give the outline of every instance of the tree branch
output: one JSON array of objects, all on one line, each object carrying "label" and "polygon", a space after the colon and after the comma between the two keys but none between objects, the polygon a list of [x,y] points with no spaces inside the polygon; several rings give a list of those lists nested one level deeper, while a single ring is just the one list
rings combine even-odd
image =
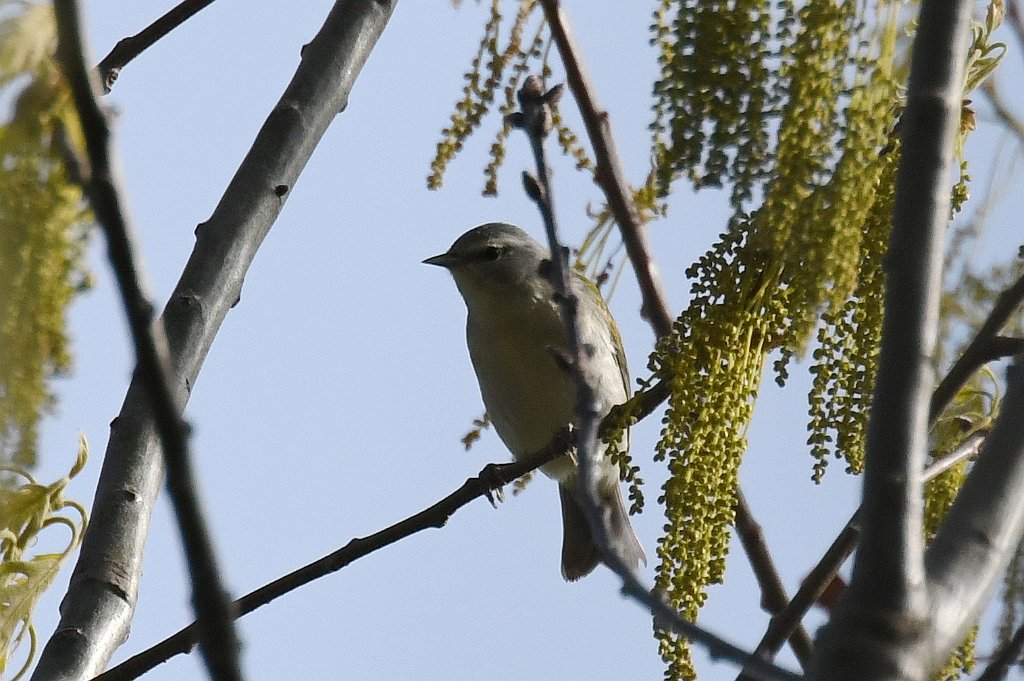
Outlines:
[{"label": "tree branch", "polygon": [[594,151],[596,167],[595,179],[608,199],[609,206],[619,227],[627,253],[636,275],[643,299],[643,313],[659,338],[672,332],[673,320],[656,266],[651,255],[646,233],[634,204],[630,186],[621,162],[611,131],[608,113],[598,106],[594,89],[585,70],[582,54],[571,31],[568,18],[562,10],[559,0],[541,0],[541,4],[566,71],[567,83],[575,98]]},{"label": "tree branch", "polygon": [[597,463],[598,415],[592,378],[578,325],[577,300],[570,287],[567,253],[558,238],[550,184],[543,143],[553,124],[551,106],[561,95],[561,84],[545,93],[541,79],[531,74],[517,94],[522,111],[510,114],[509,121],[528,134],[537,168],[537,178],[524,171],[523,179],[526,192],[537,204],[544,222],[552,255],[553,273],[551,277],[562,312],[569,344],[566,361],[575,381],[578,396],[575,414],[575,444],[579,474],[579,501],[589,523],[593,539],[606,565],[623,580],[622,592],[650,610],[660,628],[675,632],[705,646],[714,657],[724,657],[748,666],[760,678],[798,678],[793,674],[765,661],[754,658],[748,653],[699,628],[681,616],[662,593],[642,584],[636,566],[626,561],[611,536],[608,523],[599,501]]},{"label": "tree branch", "polygon": [[[752,563],[756,560],[758,564],[752,566],[762,594],[761,609],[773,615],[770,623],[774,624],[776,620],[790,604],[770,554],[765,548],[766,544],[761,526],[755,521],[742,491],[737,490],[736,515],[735,527],[740,540],[748,557]],[[802,669],[807,669],[813,654],[813,646],[809,636],[798,619],[795,626],[787,626],[786,634],[779,639],[779,646],[788,639]],[[779,651],[777,647],[768,654],[760,646],[754,652],[754,656],[760,659],[771,660],[773,655]],[[741,672],[740,680],[749,681],[750,677]],[[767,560],[767,564],[760,563]]]},{"label": "tree branch", "polygon": [[[467,479],[458,489],[429,507],[389,527],[365,537],[352,539],[343,547],[249,593],[234,602],[236,617],[241,617],[300,587],[331,574],[376,551],[423,530],[431,528],[442,529],[457,511],[479,497],[490,497],[494,491],[522,476],[567,453],[572,445],[571,439],[563,432],[558,434],[548,446],[532,455],[514,463],[489,464],[475,477]],[[131,681],[174,656],[188,652],[196,644],[198,633],[197,624],[193,623],[164,640],[95,677],[92,681]],[[697,626],[687,623],[686,635],[706,645],[714,655],[741,662],[750,660],[749,655]],[[765,663],[760,663],[761,678],[796,680],[796,676]],[[602,421],[601,430],[611,430],[616,420],[611,415]]]},{"label": "tree branch", "polygon": [[184,0],[137,34],[121,39],[106,57],[98,64],[97,69],[104,94],[109,94],[123,67],[170,32],[213,2],[215,0]]},{"label": "tree branch", "polygon": [[1011,666],[1019,664],[1021,656],[1024,651],[1024,625],[1018,627],[1013,636],[1005,645],[1001,647],[994,657],[989,663],[981,675],[977,677],[976,681],[1002,681],[1007,675]]},{"label": "tree branch", "polygon": [[[176,381],[178,408],[182,406],[227,312],[238,300],[244,274],[282,206],[283,201],[331,120],[343,109],[354,80],[392,12],[395,0],[338,0],[317,36],[305,48],[301,63],[279,103],[275,106],[209,221],[198,229],[196,246],[160,321],[166,334]],[[135,604],[142,556],[152,505],[159,488],[162,465],[152,417],[145,406],[143,379],[134,377],[120,414],[114,421],[83,546],[62,605],[60,625],[42,653],[33,680],[90,678],[101,670],[125,637]]]},{"label": "tree branch", "polygon": [[[1018,118],[1003,99],[992,77],[990,77],[981,84],[980,89],[988,101],[996,117],[1010,133],[1016,137],[1019,143],[1024,144],[1024,121]],[[1024,41],[1020,44],[1024,48]]]},{"label": "tree branch", "polygon": [[1007,393],[1000,413],[977,461],[927,552],[926,566],[934,632],[924,652],[931,655],[932,662],[941,663],[943,653],[962,641],[967,631],[979,618],[984,605],[1020,542],[1024,527],[1024,504],[1020,503],[1021,491],[1024,487],[1024,421],[1019,417],[1024,411],[1024,353],[1007,370]]},{"label": "tree branch", "polygon": [[598,489],[598,459],[601,455],[597,436],[600,414],[590,357],[585,349],[578,316],[579,301],[571,284],[571,273],[568,262],[568,250],[561,244],[554,212],[553,195],[545,154],[544,141],[553,126],[552,104],[556,103],[562,92],[561,83],[545,93],[542,78],[530,74],[517,94],[521,111],[511,115],[529,139],[537,171],[536,178],[524,171],[523,179],[526,192],[537,205],[543,221],[551,255],[552,270],[550,277],[565,328],[567,344],[564,360],[576,390],[574,417],[578,474],[578,500],[589,522],[592,537],[606,564],[617,572],[636,570],[635,566],[629,565],[612,539],[607,519],[602,512]]},{"label": "tree branch", "polygon": [[1006,13],[1005,15],[1018,43],[1019,48],[1024,49],[1024,13],[1021,9],[1019,0],[1007,0],[1006,7]]},{"label": "tree branch", "polygon": [[59,39],[58,56],[72,92],[87,147],[89,171],[85,189],[95,216],[106,234],[109,258],[113,267],[128,318],[137,358],[137,375],[141,378],[159,435],[167,471],[167,484],[181,534],[192,584],[193,604],[202,630],[201,653],[212,679],[220,681],[240,681],[242,677],[238,657],[238,643],[228,597],[216,564],[213,545],[202,512],[191,466],[186,425],[172,387],[174,380],[163,326],[153,326],[153,307],[124,201],[120,178],[114,167],[114,151],[108,121],[95,96],[94,84],[87,66],[87,52],[77,4],[74,0],[56,0],[55,5]]},{"label": "tree branch", "polygon": [[[572,33],[568,18],[557,0],[541,0],[541,4],[566,71],[567,83],[576,101],[594,151],[596,167],[595,179],[605,194],[619,228],[643,298],[642,316],[649,321],[658,339],[672,333],[674,316],[670,310],[650,248],[645,229],[635,207],[629,183],[622,165],[612,133],[608,113],[598,105],[594,89],[585,70],[583,57]],[[763,537],[756,534],[748,534],[742,544],[762,590],[762,607],[785,604],[789,600]],[[800,626],[794,633],[792,644],[797,658],[803,662],[808,656],[810,637]],[[736,527],[754,527],[759,525],[746,504],[738,502],[735,507]],[[778,611],[769,610],[774,616]]]},{"label": "tree branch", "polygon": [[929,635],[928,599],[924,584],[921,472],[927,450],[928,416],[933,371],[930,365],[936,334],[944,233],[949,219],[949,183],[960,118],[964,67],[970,7],[967,1],[925,0],[921,5],[903,121],[902,150],[897,178],[892,234],[886,260],[886,288],[882,340],[866,443],[861,542],[848,591],[819,639],[815,673],[833,679],[862,679],[927,673],[927,665],[910,666],[905,651]]},{"label": "tree branch", "polygon": [[937,387],[931,398],[929,418],[933,420],[937,418],[961,388],[980,367],[994,359],[1004,356],[1007,351],[1013,352],[1012,344],[1008,348],[1005,340],[997,334],[1024,302],[1024,276],[1021,276],[1013,285],[1000,293],[993,308],[980,329]]},{"label": "tree branch", "polygon": [[[773,617],[766,632],[754,651],[755,655],[764,659],[772,659],[813,605],[818,602],[837,575],[838,571],[855,549],[861,532],[861,514],[859,508],[851,517],[819,561],[804,579],[792,600]],[[987,431],[977,431],[964,440],[953,452],[930,463],[923,473],[923,482],[928,482],[955,465],[967,459],[976,457],[987,435]]]},{"label": "tree branch", "polygon": [[[331,574],[376,551],[423,530],[431,528],[442,529],[457,510],[483,495],[489,498],[492,492],[568,452],[570,448],[570,440],[562,432],[544,449],[518,462],[487,465],[477,477],[469,478],[458,489],[429,507],[389,527],[363,538],[354,538],[343,547],[320,559],[308,564],[249,593],[235,601],[234,607],[238,617],[246,615],[271,601],[313,581]],[[96,677],[93,681],[126,681],[136,678],[176,655],[186,653],[195,645],[198,636],[197,623],[192,623],[163,641],[128,659]]]}]

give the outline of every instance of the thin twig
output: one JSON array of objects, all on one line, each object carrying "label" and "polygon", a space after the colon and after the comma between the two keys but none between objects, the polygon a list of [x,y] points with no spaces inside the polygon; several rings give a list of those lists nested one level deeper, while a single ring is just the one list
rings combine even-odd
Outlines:
[{"label": "thin twig", "polygon": [[[333,573],[376,551],[423,530],[431,528],[443,528],[458,510],[479,497],[490,497],[492,493],[522,476],[567,453],[573,442],[562,431],[543,449],[514,463],[488,465],[475,477],[467,479],[458,489],[429,507],[389,527],[362,538],[353,539],[340,549],[271,582],[239,598],[234,604],[235,617],[241,617],[300,587]],[[169,637],[95,677],[92,681],[128,681],[138,677],[174,656],[186,653],[196,644],[198,633],[197,624],[193,623]],[[681,633],[708,646],[712,654],[743,662],[751,660],[749,655],[697,626],[686,622],[686,628]],[[762,678],[796,679],[794,675],[772,666],[761,664]],[[600,433],[604,434],[617,426],[617,419],[610,414],[602,420]]]},{"label": "thin twig", "polygon": [[568,370],[573,374],[577,392],[575,419],[576,453],[579,472],[579,502],[585,513],[596,545],[601,553],[603,562],[623,580],[622,592],[648,609],[654,616],[658,626],[705,646],[713,657],[722,657],[746,666],[757,677],[765,679],[797,679],[796,675],[769,662],[755,658],[745,651],[696,627],[673,608],[664,594],[643,584],[639,576],[637,566],[627,562],[612,537],[598,497],[597,449],[599,413],[596,406],[595,391],[589,380],[588,361],[579,332],[576,299],[570,286],[567,253],[559,242],[543,142],[551,128],[551,106],[561,95],[561,84],[545,93],[542,80],[536,76],[529,76],[517,95],[522,111],[511,114],[510,120],[528,134],[537,168],[537,177],[523,173],[525,190],[538,206],[544,222],[552,255],[553,273],[551,278],[561,307],[568,340]]},{"label": "thin twig", "polygon": [[106,57],[98,64],[97,69],[104,94],[109,93],[118,77],[121,69],[140,54],[201,10],[211,4],[215,0],[184,0],[137,34],[120,40]]},{"label": "thin twig", "polygon": [[211,677],[223,681],[238,681],[242,679],[230,602],[221,579],[195,485],[188,446],[188,432],[172,387],[174,381],[164,329],[161,325],[153,325],[153,309],[126,209],[120,180],[113,168],[113,146],[106,116],[97,101],[93,80],[87,65],[86,47],[76,0],[58,0],[55,4],[59,35],[58,55],[71,88],[85,137],[90,169],[85,189],[94,213],[107,237],[109,257],[117,279],[135,347],[139,372],[148,389],[147,394],[160,437],[166,465],[167,484],[180,530],[192,583],[193,605],[202,628],[201,651]]},{"label": "thin twig", "polygon": [[1011,639],[1002,646],[986,667],[982,674],[977,677],[976,681],[1001,681],[1006,678],[1010,667],[1019,663],[1024,649],[1024,625],[1020,625],[1015,632]]},{"label": "thin twig", "polygon": [[645,229],[634,204],[632,193],[611,132],[608,113],[598,106],[594,89],[585,70],[582,54],[572,34],[568,18],[562,10],[559,0],[541,0],[541,4],[566,71],[567,83],[575,98],[594,150],[595,162],[595,179],[607,197],[609,205],[621,232],[628,256],[635,272],[643,299],[643,312],[659,338],[672,333],[674,315],[671,313],[649,245]]},{"label": "thin twig", "polygon": [[[645,230],[635,206],[629,183],[620,159],[611,129],[608,113],[598,105],[594,89],[585,70],[583,57],[572,33],[568,19],[557,0],[541,0],[541,4],[566,71],[567,83],[576,101],[594,151],[595,163],[595,179],[605,194],[621,233],[629,259],[636,274],[643,301],[642,314],[650,323],[657,337],[661,338],[673,332],[673,319],[650,248]],[[752,536],[750,542],[743,542],[743,546],[761,587],[769,590],[763,592],[762,601],[765,605],[785,603],[789,600],[765,542]],[[809,635],[801,626],[793,635],[793,649],[801,663],[807,658]],[[736,526],[758,526],[746,504],[736,503]]]},{"label": "thin twig", "polygon": [[565,364],[574,382],[577,400],[574,411],[574,423],[577,443],[576,456],[578,467],[578,500],[589,522],[593,539],[607,565],[627,565],[624,556],[620,555],[601,510],[598,492],[598,424],[601,419],[589,354],[585,351],[578,315],[579,302],[572,286],[567,249],[561,245],[554,211],[553,196],[545,154],[544,141],[553,126],[552,105],[556,103],[563,89],[561,83],[545,93],[542,78],[530,74],[517,94],[521,110],[511,116],[528,136],[535,161],[537,178],[524,171],[523,180],[527,193],[537,205],[542,217],[551,255],[551,280],[566,332]]},{"label": "thin twig", "polygon": [[[980,89],[988,101],[996,117],[1010,133],[1016,137],[1019,143],[1024,144],[1024,122],[1012,111],[1004,100],[995,83],[994,79],[990,77],[983,82]],[[1020,47],[1024,48],[1024,42]]]},{"label": "thin twig", "polygon": [[[755,521],[744,496],[741,491],[737,490],[735,527],[741,543],[750,560],[767,561],[767,564],[759,564],[752,567],[762,595],[761,608],[772,615],[772,621],[789,606],[784,587],[778,577],[778,572],[769,553],[760,549],[766,545],[761,526]],[[813,644],[806,630],[799,627],[790,627],[781,641],[788,640],[802,668],[806,669],[810,663],[813,652]],[[772,659],[759,649],[754,652],[755,657],[768,660]],[[750,678],[741,673],[740,678],[745,679]],[[778,581],[771,582],[773,578]]]},{"label": "thin twig", "polygon": [[[859,508],[850,518],[822,557],[805,578],[791,601],[771,620],[768,628],[755,650],[754,654],[764,659],[772,659],[786,640],[790,639],[795,628],[814,604],[818,602],[836,576],[840,568],[854,551],[860,535],[860,511]],[[977,456],[988,432],[980,430],[970,435],[951,453],[930,463],[923,473],[923,481],[928,482],[958,463]]]},{"label": "thin twig", "polygon": [[935,390],[931,399],[929,416],[932,421],[943,411],[960,389],[980,367],[1001,355],[994,350],[1007,351],[1013,348],[998,348],[999,343],[1005,344],[997,334],[1021,305],[1024,300],[1024,274],[1014,284],[999,294],[995,304],[982,326]]},{"label": "thin twig", "polygon": [[1022,11],[1019,0],[1007,0],[1005,16],[1008,20],[1009,25],[1014,34],[1018,44],[1018,53],[1024,54],[1024,11]]},{"label": "thin twig", "polygon": [[[481,497],[489,497],[492,492],[569,451],[570,443],[562,432],[543,450],[514,463],[487,465],[477,477],[467,479],[458,489],[429,507],[391,526],[362,538],[354,538],[343,547],[322,558],[295,570],[239,598],[234,604],[236,616],[241,617],[302,586],[339,570],[361,558],[411,535],[430,528],[443,528],[454,513],[470,502]],[[118,664],[96,677],[93,681],[127,681],[138,677],[176,655],[187,653],[196,643],[198,634],[197,623],[192,623],[166,639]]]},{"label": "thin twig", "polygon": [[[1024,276],[999,295],[996,302],[979,331],[933,392],[930,403],[929,423],[933,424],[958,391],[974,372],[985,363],[1022,353],[1021,340],[995,335],[1024,302]],[[829,548],[802,583],[800,588],[786,607],[773,618],[756,651],[763,654],[776,654],[781,644],[825,590],[842,565],[853,552],[860,535],[860,512],[858,508]],[[977,436],[988,434],[980,431],[966,440],[950,455],[934,461],[924,470],[925,483],[964,458],[975,455],[980,447],[981,441]]]}]

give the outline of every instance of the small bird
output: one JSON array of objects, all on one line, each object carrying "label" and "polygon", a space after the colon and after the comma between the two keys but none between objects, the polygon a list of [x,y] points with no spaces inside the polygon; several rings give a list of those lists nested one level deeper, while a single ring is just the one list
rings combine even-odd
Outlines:
[{"label": "small bird", "polygon": [[[467,345],[487,412],[500,438],[518,460],[547,446],[557,433],[572,424],[577,400],[574,380],[552,353],[567,348],[566,332],[553,285],[546,274],[551,264],[548,250],[518,227],[504,223],[487,223],[464,233],[447,252],[422,261],[449,269],[467,307]],[[579,331],[584,347],[591,354],[589,367],[601,416],[628,399],[629,381],[622,344],[617,328],[596,286],[580,274],[573,271],[571,292],[577,297]],[[601,559],[583,511],[576,498],[578,474],[573,456],[567,455],[545,465],[541,471],[558,482],[563,523],[562,574],[567,581],[575,581],[590,573]],[[630,523],[620,491],[618,467],[608,457],[601,457],[599,471],[599,497],[613,540],[629,564],[647,563],[645,554]]]}]

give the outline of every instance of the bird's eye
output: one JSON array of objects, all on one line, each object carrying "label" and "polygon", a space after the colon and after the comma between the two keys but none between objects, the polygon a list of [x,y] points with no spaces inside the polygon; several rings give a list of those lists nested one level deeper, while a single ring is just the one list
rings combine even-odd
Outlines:
[{"label": "bird's eye", "polygon": [[484,248],[481,254],[483,260],[492,262],[498,260],[504,251],[498,246],[489,246]]}]

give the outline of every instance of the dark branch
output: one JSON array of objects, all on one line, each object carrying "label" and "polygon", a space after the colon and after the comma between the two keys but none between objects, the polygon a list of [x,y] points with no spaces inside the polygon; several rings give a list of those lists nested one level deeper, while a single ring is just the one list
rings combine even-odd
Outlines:
[{"label": "dark branch", "polygon": [[931,421],[938,417],[960,389],[981,366],[1000,357],[1015,354],[1016,339],[1007,339],[997,335],[1024,300],[1024,276],[1021,276],[1012,286],[1000,293],[992,310],[970,343],[935,390],[932,396],[929,414]]},{"label": "dark branch", "polygon": [[1013,32],[1018,44],[1018,54],[1024,49],[1024,11],[1022,11],[1019,0],[1008,0],[1006,4],[1006,13],[1005,15],[1008,20],[1008,24]]},{"label": "dark branch", "polygon": [[[773,616],[772,621],[789,606],[785,590],[771,556],[767,549],[761,526],[756,522],[744,496],[741,491],[737,489],[736,514],[735,525],[739,539],[750,561],[762,595],[761,605],[762,609]],[[780,643],[788,639],[795,655],[802,668],[807,669],[813,654],[813,646],[810,637],[804,628],[800,626],[788,627],[786,635],[780,639]],[[772,659],[759,649],[754,651],[754,656],[760,659]],[[750,679],[745,674],[741,674],[740,679]],[[777,647],[772,653],[778,652]]]},{"label": "dark branch", "polygon": [[85,137],[90,169],[85,189],[94,213],[107,238],[109,258],[115,273],[128,318],[137,358],[137,371],[147,389],[147,396],[159,434],[166,464],[167,484],[182,537],[192,584],[193,605],[202,630],[201,650],[212,679],[235,681],[242,678],[230,602],[217,569],[212,542],[204,520],[191,468],[187,429],[173,390],[174,377],[163,327],[153,324],[153,307],[148,293],[127,212],[123,204],[121,183],[112,166],[113,146],[106,116],[98,104],[91,75],[86,65],[86,49],[77,4],[72,0],[58,0],[55,4],[59,35],[58,55],[72,92]]},{"label": "dark branch", "polygon": [[[391,526],[366,537],[353,539],[340,549],[271,582],[249,593],[235,601],[234,606],[237,616],[241,617],[302,586],[335,572],[376,551],[423,530],[431,528],[443,528],[454,513],[475,499],[488,496],[503,486],[568,452],[570,444],[563,432],[549,446],[533,455],[515,463],[487,465],[477,477],[468,479],[455,491],[431,506]],[[198,634],[197,624],[193,623],[170,637],[99,675],[92,681],[125,681],[136,678],[176,655],[189,652],[196,642]]]},{"label": "dark branch", "polygon": [[594,541],[607,565],[617,572],[634,570],[618,552],[601,509],[598,491],[598,459],[601,455],[597,436],[600,416],[593,374],[590,368],[590,358],[585,350],[578,315],[579,302],[572,286],[567,249],[562,246],[554,213],[553,196],[545,154],[544,141],[553,126],[552,106],[561,95],[563,87],[560,83],[545,93],[542,78],[532,75],[527,77],[517,95],[521,109],[514,122],[528,135],[537,171],[536,179],[527,172],[523,176],[526,192],[537,205],[542,217],[551,255],[552,270],[551,281],[556,293],[555,298],[560,306],[567,339],[567,368],[574,381],[577,401],[574,411],[574,420],[577,443],[576,455],[579,473],[578,500],[587,517]]},{"label": "dark branch", "polygon": [[[475,477],[467,479],[458,489],[429,507],[389,527],[366,537],[353,539],[340,549],[271,582],[238,599],[234,604],[236,616],[241,617],[302,586],[333,573],[376,551],[423,530],[444,527],[455,512],[477,498],[488,497],[503,486],[568,452],[572,443],[563,431],[548,446],[534,454],[514,463],[488,465]],[[92,681],[128,681],[138,677],[174,656],[189,652],[196,642],[198,634],[197,625],[193,623],[159,643],[95,677]],[[706,644],[713,655],[727,657],[734,660],[747,661],[750,656],[695,625],[686,622],[687,629],[681,633]],[[798,677],[776,667],[761,663],[762,678],[794,679]],[[602,423],[602,429],[614,428],[614,418],[608,416]]]},{"label": "dark branch", "polygon": [[143,52],[180,25],[213,2],[215,0],[184,0],[137,34],[121,39],[97,67],[104,94],[110,92],[122,68]]},{"label": "dark branch", "polygon": [[[819,561],[804,579],[793,598],[771,621],[767,630],[755,650],[755,656],[771,660],[787,639],[791,637],[795,629],[812,606],[819,601],[837,575],[838,571],[853,552],[860,536],[860,510],[858,509],[851,517]],[[978,431],[970,435],[951,453],[930,463],[923,473],[923,482],[928,482],[958,463],[977,456],[988,431]]]},{"label": "dark branch", "polygon": [[[1024,352],[1024,340],[995,335],[1024,301],[1024,276],[1009,288],[1003,291],[983,324],[964,352],[933,392],[930,403],[929,423],[933,424],[952,398],[975,371],[988,362]],[[758,654],[776,654],[781,644],[825,590],[842,565],[852,553],[860,536],[859,509],[851,518],[818,563],[805,579],[797,593],[785,608],[773,618],[757,649]],[[975,433],[952,454],[932,462],[925,470],[924,481],[928,481],[964,458],[976,454],[986,433]]]},{"label": "dark branch", "polygon": [[582,54],[572,34],[568,19],[561,9],[559,0],[541,0],[545,15],[566,71],[567,83],[575,98],[592,144],[596,161],[595,179],[607,197],[609,205],[621,232],[628,256],[635,272],[643,298],[643,312],[659,338],[672,333],[673,319],[650,249],[645,230],[633,201],[633,196],[612,135],[608,113],[598,106],[595,91],[585,71]]},{"label": "dark branch", "polygon": [[1024,625],[1018,627],[1011,639],[1002,646],[976,681],[1001,681],[1006,678],[1010,667],[1019,663],[1024,649]]}]

